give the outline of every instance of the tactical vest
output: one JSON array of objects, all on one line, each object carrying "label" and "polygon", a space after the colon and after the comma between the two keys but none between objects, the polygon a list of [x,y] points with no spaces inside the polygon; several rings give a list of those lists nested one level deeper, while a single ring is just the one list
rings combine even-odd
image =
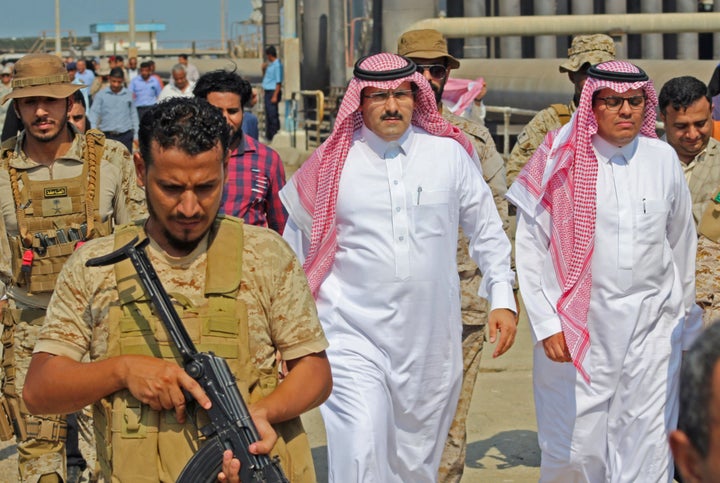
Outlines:
[{"label": "tactical vest", "polygon": [[561,125],[563,126],[569,122],[572,116],[572,113],[566,104],[551,104],[551,106],[556,112],[560,121]]},{"label": "tactical vest", "polygon": [[[189,413],[185,424],[177,423],[173,411],[156,411],[133,397],[128,390],[123,390],[97,402],[93,408],[99,470],[106,481],[145,482],[174,481],[191,457],[203,443],[204,437],[200,430],[209,422],[205,411],[199,408],[194,416]],[[176,294],[170,294],[186,329],[199,351],[211,351],[225,358],[238,383],[238,387],[245,401],[250,404],[271,393],[278,384],[277,372],[261,373],[250,358],[247,308],[238,295],[242,277],[243,235],[242,221],[233,218],[220,217],[214,226],[208,249],[204,295],[205,303],[201,306],[193,306],[187,298]],[[147,355],[181,363],[181,357],[170,339],[164,324],[153,312],[151,304],[130,261],[126,260],[114,266],[120,305],[110,308],[107,357],[129,354]],[[278,434],[278,441],[272,454],[280,457],[283,468],[292,482],[316,482],[308,439],[298,418],[273,426]],[[127,225],[116,229],[115,248],[120,248],[143,231],[139,225]]]},{"label": "tactical vest", "polygon": [[702,216],[698,226],[698,233],[717,243],[720,243],[720,192],[717,192],[713,199],[708,202]]},{"label": "tactical vest", "polygon": [[47,293],[53,291],[58,274],[79,242],[111,234],[112,220],[102,221],[99,210],[100,166],[105,144],[105,135],[96,130],[90,130],[85,134],[86,144],[82,174],[76,177],[43,181],[31,181],[25,171],[19,171],[9,165],[9,159],[15,149],[16,137],[2,145],[2,158],[9,175],[12,194],[16,211],[19,235],[8,235],[11,252],[13,283],[31,293]]}]

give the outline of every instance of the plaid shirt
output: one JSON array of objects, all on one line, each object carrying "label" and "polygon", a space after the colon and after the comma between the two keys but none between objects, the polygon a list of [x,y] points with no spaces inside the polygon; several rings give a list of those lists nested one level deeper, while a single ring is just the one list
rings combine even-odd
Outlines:
[{"label": "plaid shirt", "polygon": [[240,145],[230,155],[228,166],[228,179],[224,190],[221,208],[222,213],[242,218],[249,224],[270,228],[282,234],[288,215],[281,202],[279,192],[285,183],[284,167],[278,154],[272,149],[249,136],[244,135]]}]

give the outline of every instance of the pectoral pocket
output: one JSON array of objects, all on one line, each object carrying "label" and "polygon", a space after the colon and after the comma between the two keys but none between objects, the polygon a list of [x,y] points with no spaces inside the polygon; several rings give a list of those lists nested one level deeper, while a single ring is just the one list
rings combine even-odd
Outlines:
[{"label": "pectoral pocket", "polygon": [[637,203],[635,211],[636,215],[636,241],[641,244],[652,245],[661,244],[665,241],[667,219],[670,207],[669,201],[660,199],[656,200],[645,199]]},{"label": "pectoral pocket", "polygon": [[414,203],[413,209],[415,233],[418,238],[436,237],[445,235],[447,223],[450,215],[449,210],[449,191],[445,190],[432,191],[429,190],[418,193],[413,201]]}]

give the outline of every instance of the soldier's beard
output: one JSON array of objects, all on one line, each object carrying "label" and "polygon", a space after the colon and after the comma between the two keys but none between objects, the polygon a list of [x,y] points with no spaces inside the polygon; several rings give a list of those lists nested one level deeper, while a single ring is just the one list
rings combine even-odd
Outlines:
[{"label": "soldier's beard", "polygon": [[444,87],[445,83],[444,82],[440,84],[436,84],[436,81],[432,80],[430,84],[435,96],[436,102],[438,105],[440,104],[442,99],[442,95],[444,91]]}]

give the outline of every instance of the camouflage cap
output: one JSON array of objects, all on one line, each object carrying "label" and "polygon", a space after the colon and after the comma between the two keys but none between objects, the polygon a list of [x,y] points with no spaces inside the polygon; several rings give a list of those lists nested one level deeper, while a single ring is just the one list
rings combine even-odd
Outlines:
[{"label": "camouflage cap", "polygon": [[444,56],[447,60],[447,67],[453,69],[457,69],[460,64],[458,60],[449,54],[446,41],[439,31],[432,29],[420,29],[406,32],[398,39],[397,54],[404,57],[430,59]]},{"label": "camouflage cap", "polygon": [[79,89],[86,86],[71,84],[68,73],[61,59],[55,55],[42,53],[26,54],[16,62],[13,69],[12,91],[0,100],[0,104],[5,103],[8,99],[34,97],[67,98]]},{"label": "camouflage cap", "polygon": [[573,38],[571,46],[568,50],[568,60],[559,66],[560,72],[577,72],[586,64],[593,65],[615,59],[615,46],[612,38],[604,34],[593,34],[591,35],[579,35]]}]

